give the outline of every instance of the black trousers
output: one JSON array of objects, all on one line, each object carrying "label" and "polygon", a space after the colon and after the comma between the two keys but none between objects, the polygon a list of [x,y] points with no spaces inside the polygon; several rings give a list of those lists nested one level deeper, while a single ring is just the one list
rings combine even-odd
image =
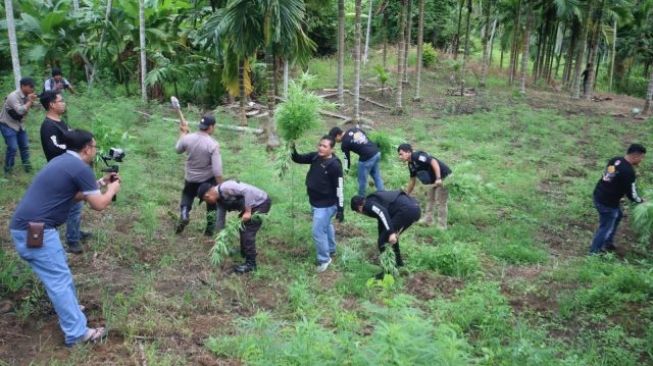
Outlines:
[{"label": "black trousers", "polygon": [[[393,208],[390,220],[397,233],[404,231],[414,223],[418,221],[421,215],[421,211],[418,202],[411,197],[401,194],[393,204],[398,206]],[[385,235],[382,238],[382,233],[385,229],[382,223],[379,220],[378,225],[379,240],[378,243],[379,249],[382,253],[385,249],[385,245],[387,242],[389,237]],[[397,241],[397,248],[399,244]]]},{"label": "black trousers", "polygon": [[[204,183],[209,183],[215,186],[217,183],[214,177],[210,178],[210,179],[203,182],[193,182],[185,181],[181,197],[181,202],[180,207],[187,207],[189,212],[192,208],[193,200],[197,197],[198,187]],[[211,205],[207,204],[207,216],[213,216],[213,220],[215,220],[215,214],[211,215],[211,212],[215,212],[217,208],[217,204]]]},{"label": "black trousers", "polygon": [[[256,252],[256,235],[262,224],[262,218],[258,217],[245,222],[240,230],[240,244],[241,254],[245,259],[247,261],[255,261],[257,253]],[[257,213],[268,213],[271,207],[271,201],[269,197],[261,204],[253,208],[252,209],[252,214]]]}]

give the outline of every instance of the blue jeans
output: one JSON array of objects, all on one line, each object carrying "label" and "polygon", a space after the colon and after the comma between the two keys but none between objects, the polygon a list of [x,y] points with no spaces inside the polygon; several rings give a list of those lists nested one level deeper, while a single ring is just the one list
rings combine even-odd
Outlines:
[{"label": "blue jeans", "polygon": [[337,211],[337,205],[323,208],[312,207],[312,212],[313,216],[312,221],[312,233],[317,255],[317,261],[319,265],[329,261],[331,253],[336,251],[335,230],[331,221]]},{"label": "blue jeans", "polygon": [[599,226],[594,236],[589,253],[597,253],[603,250],[607,246],[613,245],[613,240],[618,226],[623,216],[623,213],[619,206],[615,208],[603,205],[595,200],[594,204],[599,214]]},{"label": "blue jeans", "polygon": [[74,204],[70,209],[66,225],[66,241],[68,244],[79,243],[81,236],[80,228],[81,222],[81,215],[83,207],[83,201]]},{"label": "blue jeans", "polygon": [[28,262],[34,272],[42,282],[58,316],[60,326],[65,336],[65,344],[70,345],[80,341],[87,331],[87,319],[79,307],[76,295],[76,291],[73,281],[73,277],[67,264],[67,259],[56,229],[45,229],[43,247],[39,248],[30,248],[26,247],[27,230],[11,230],[12,238],[16,249],[21,258]]},{"label": "blue jeans", "polygon": [[27,132],[23,129],[16,131],[3,123],[0,123],[0,130],[7,146],[6,151],[4,171],[7,173],[12,170],[14,165],[16,152],[20,149],[21,158],[23,165],[29,165],[29,144]]},{"label": "blue jeans", "polygon": [[359,184],[358,195],[365,196],[367,183],[367,178],[368,174],[372,176],[377,191],[384,191],[384,186],[382,178],[381,178],[379,166],[381,154],[380,155],[380,151],[371,158],[366,161],[359,161],[358,168],[358,182]]}]

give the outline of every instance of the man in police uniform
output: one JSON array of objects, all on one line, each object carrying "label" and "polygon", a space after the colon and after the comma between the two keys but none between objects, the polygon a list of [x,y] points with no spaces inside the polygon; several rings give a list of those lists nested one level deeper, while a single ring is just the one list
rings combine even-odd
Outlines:
[{"label": "man in police uniform", "polygon": [[443,162],[422,151],[413,151],[411,144],[403,143],[398,148],[399,158],[408,164],[410,179],[407,186],[406,193],[410,195],[414,189],[416,179],[418,179],[428,188],[428,199],[426,209],[426,213],[421,223],[428,225],[433,224],[433,211],[434,205],[438,205],[437,218],[437,223],[439,228],[443,230],[447,229],[448,203],[448,192],[443,184],[443,180],[452,173],[450,168]]}]

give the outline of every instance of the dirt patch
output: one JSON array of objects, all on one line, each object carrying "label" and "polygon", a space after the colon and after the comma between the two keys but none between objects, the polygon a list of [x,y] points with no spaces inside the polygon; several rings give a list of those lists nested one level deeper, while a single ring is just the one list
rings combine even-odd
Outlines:
[{"label": "dirt patch", "polygon": [[456,291],[464,287],[464,280],[457,278],[437,275],[430,272],[419,272],[414,274],[407,280],[406,285],[407,292],[413,295],[420,300],[429,300],[434,298],[439,295],[448,298],[452,297]]}]

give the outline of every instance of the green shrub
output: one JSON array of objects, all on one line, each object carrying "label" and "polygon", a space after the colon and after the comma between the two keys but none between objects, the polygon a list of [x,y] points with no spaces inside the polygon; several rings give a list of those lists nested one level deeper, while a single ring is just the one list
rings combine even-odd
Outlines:
[{"label": "green shrub", "polygon": [[[639,237],[640,243],[645,244],[649,242],[653,233],[653,202],[649,201],[636,205],[633,210],[633,221],[632,219],[633,226]],[[647,196],[653,193],[653,191],[649,191]]]},{"label": "green shrub", "polygon": [[389,133],[384,131],[375,130],[368,132],[368,138],[378,146],[381,153],[381,157],[383,161],[387,161],[396,154],[396,149],[400,143],[400,139]]},{"label": "green shrub", "polygon": [[11,256],[6,253],[4,249],[0,248],[0,296],[4,297],[8,295],[16,292],[26,286],[30,281],[32,277],[32,273],[26,265],[20,261],[20,259],[16,256]]},{"label": "green shrub", "polygon": [[429,67],[433,65],[437,62],[438,56],[437,52],[434,48],[431,43],[424,43],[423,46],[422,60],[424,68],[425,67]]},{"label": "green shrub", "polygon": [[513,264],[530,264],[547,262],[548,254],[545,250],[535,247],[533,245],[522,243],[498,243],[492,246],[488,249],[489,254],[497,258]]},{"label": "green shrub", "polygon": [[446,243],[434,248],[423,249],[417,260],[418,265],[425,267],[432,270],[436,270],[442,274],[449,276],[464,277],[471,276],[479,271],[480,265],[476,249],[465,243]]}]

